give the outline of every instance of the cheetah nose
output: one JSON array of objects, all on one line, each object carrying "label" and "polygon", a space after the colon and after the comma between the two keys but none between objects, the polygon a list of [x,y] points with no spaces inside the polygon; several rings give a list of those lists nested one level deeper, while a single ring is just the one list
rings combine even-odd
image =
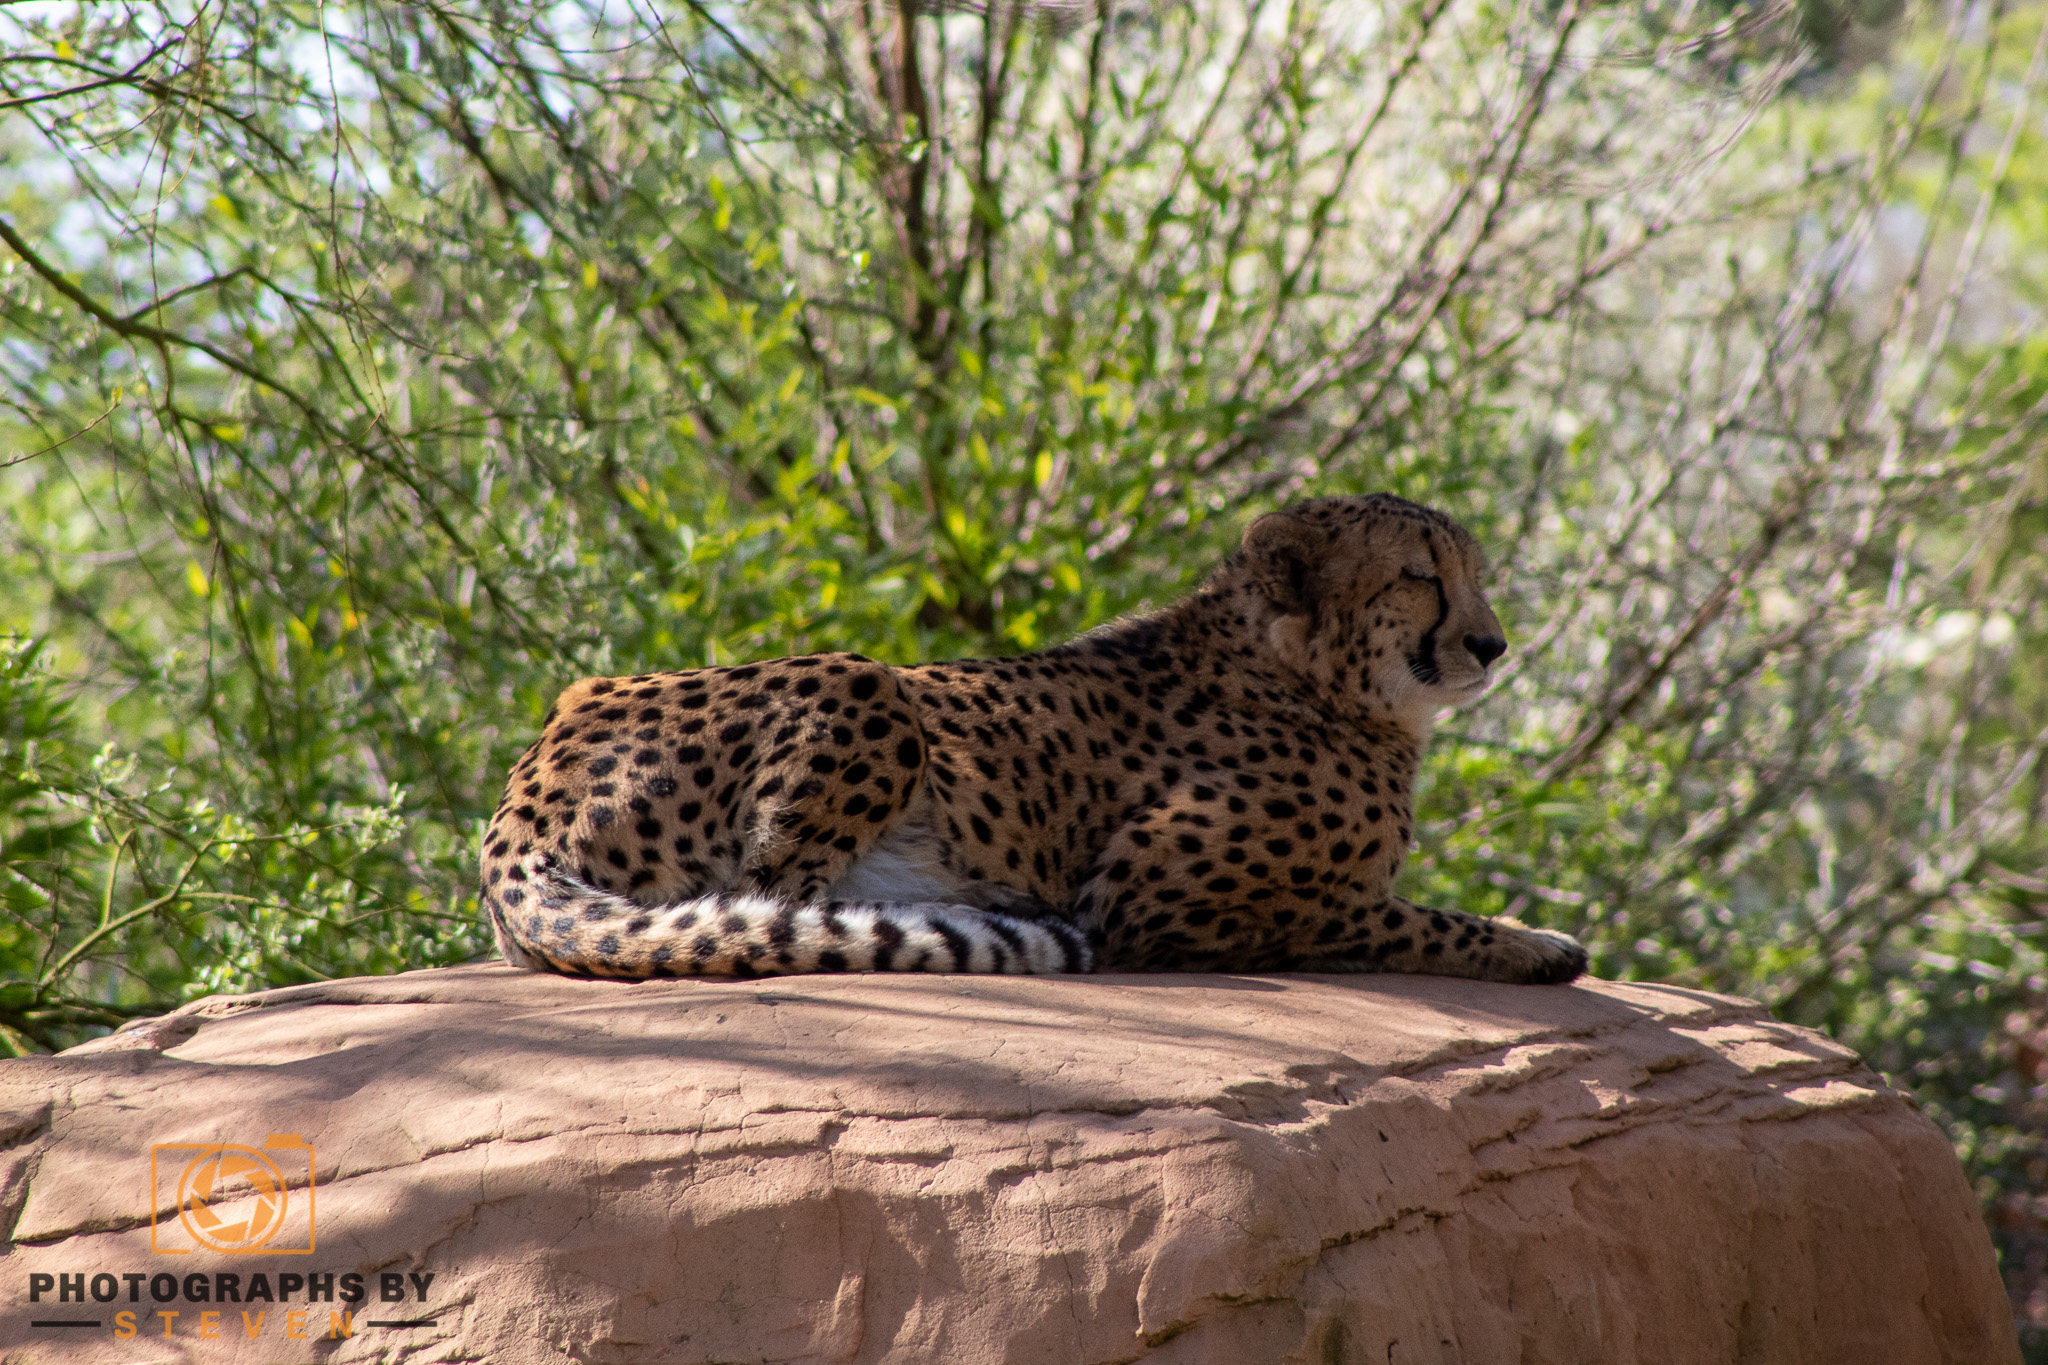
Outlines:
[{"label": "cheetah nose", "polygon": [[1504,640],[1497,637],[1469,634],[1464,637],[1464,645],[1483,667],[1490,665],[1493,661],[1505,652],[1506,644]]}]

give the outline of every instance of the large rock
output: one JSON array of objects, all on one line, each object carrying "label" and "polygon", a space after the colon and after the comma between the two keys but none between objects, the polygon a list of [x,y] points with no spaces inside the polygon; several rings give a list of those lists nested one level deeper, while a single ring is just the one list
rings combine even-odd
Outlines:
[{"label": "large rock", "polygon": [[[1713,1362],[2013,1362],[2019,1358],[1987,1235],[1955,1158],[1934,1126],[1841,1047],[1738,1000],[1679,989],[1602,983],[1543,989],[1413,977],[787,978],[762,982],[583,983],[477,966],[215,999],[68,1054],[0,1066],[0,1204],[13,1243],[0,1274],[6,1361],[707,1361],[1086,1362]],[[194,1250],[201,1234],[227,1246],[258,1201],[231,1202],[231,1160],[213,1199],[174,1211],[178,1179],[214,1172],[200,1143],[243,1143],[287,1176],[307,1159],[290,1135],[316,1149],[315,1249],[294,1257],[308,1201],[294,1190],[262,1255]],[[289,1277],[363,1276],[310,1305]]]}]

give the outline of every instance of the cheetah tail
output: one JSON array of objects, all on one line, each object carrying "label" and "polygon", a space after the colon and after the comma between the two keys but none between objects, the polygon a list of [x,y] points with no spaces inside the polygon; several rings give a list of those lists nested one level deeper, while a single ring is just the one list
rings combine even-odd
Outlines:
[{"label": "cheetah tail", "polygon": [[750,977],[812,972],[902,972],[1048,974],[1092,972],[1095,957],[1085,933],[1057,919],[1028,920],[956,904],[831,902],[796,904],[757,893],[722,892],[654,908],[587,885],[557,869],[532,867],[516,901],[504,889],[484,896],[501,954],[512,967],[577,975],[630,978],[706,976]]}]

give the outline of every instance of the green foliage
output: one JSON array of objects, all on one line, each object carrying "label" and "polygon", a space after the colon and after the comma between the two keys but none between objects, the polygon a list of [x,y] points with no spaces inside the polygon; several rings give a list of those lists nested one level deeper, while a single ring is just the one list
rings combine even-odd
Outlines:
[{"label": "green foliage", "polygon": [[41,663],[38,646],[0,639],[0,1042],[17,1056],[75,1040],[82,1031],[157,1012],[180,996],[404,968],[411,953],[439,953],[445,932],[419,898],[387,901],[359,875],[359,865],[400,834],[399,799],[387,807],[333,812],[335,824],[257,832],[243,819],[181,789],[174,772],[151,784],[138,779],[138,764],[108,744],[87,752],[74,706]]},{"label": "green foliage", "polygon": [[507,768],[572,678],[847,647],[892,660],[1027,650],[1187,590],[1256,513],[1296,495],[1380,488],[1444,506],[1488,543],[1512,648],[1493,694],[1439,732],[1408,893],[1581,933],[1601,973],[1749,993],[1860,1048],[1949,1125],[2020,1263],[2043,1179],[2048,696],[2048,366],[2040,7],[1909,9],[1882,55],[1845,8],[1495,6],[1479,0],[1168,6],[596,6],[324,7],[166,3],[35,7],[0,17],[0,622],[0,1024],[12,1049],[51,1048],[197,993],[464,960],[488,948],[474,921],[473,844]]}]

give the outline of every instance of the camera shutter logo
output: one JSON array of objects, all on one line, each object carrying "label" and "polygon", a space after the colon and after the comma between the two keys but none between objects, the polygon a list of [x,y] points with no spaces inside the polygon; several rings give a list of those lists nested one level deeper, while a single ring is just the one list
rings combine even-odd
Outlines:
[{"label": "camera shutter logo", "polygon": [[261,1148],[235,1143],[156,1144],[152,1149],[153,1253],[179,1256],[200,1249],[226,1255],[275,1255],[310,1254],[314,1246],[314,1150],[309,1142],[294,1134],[271,1134]]}]

